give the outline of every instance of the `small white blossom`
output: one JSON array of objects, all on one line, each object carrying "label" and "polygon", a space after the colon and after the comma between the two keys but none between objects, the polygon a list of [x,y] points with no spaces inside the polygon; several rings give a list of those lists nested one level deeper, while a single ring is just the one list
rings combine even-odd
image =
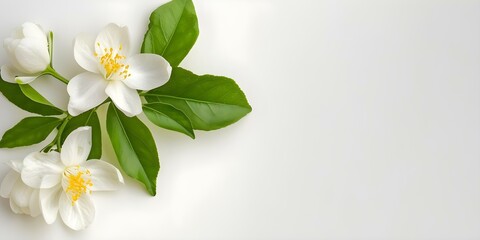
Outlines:
[{"label": "small white blossom", "polygon": [[129,32],[127,27],[120,27],[115,24],[109,24],[105,28],[95,39],[85,35],[81,35],[76,38],[74,49],[74,56],[78,64],[88,72],[82,73],[73,78],[69,83],[67,89],[70,96],[70,101],[68,106],[68,110],[71,115],[76,116],[97,106],[110,97],[116,107],[128,116],[135,116],[142,112],[141,100],[137,90],[150,90],[158,87],[164,84],[169,80],[172,68],[164,58],[158,55],[152,54],[130,54]]},{"label": "small white blossom", "polygon": [[91,144],[92,135],[90,127],[81,127],[71,133],[66,139],[60,153],[53,151],[47,153],[35,152],[26,157],[23,163],[23,168],[21,172],[21,178],[24,183],[30,187],[40,190],[39,195],[41,210],[45,220],[49,224],[55,222],[58,211],[64,223],[69,227],[75,230],[79,230],[87,228],[93,220],[95,215],[95,208],[91,196],[91,191],[108,191],[117,190],[123,183],[123,178],[118,169],[106,162],[99,160],[94,160],[86,161],[91,149]]}]

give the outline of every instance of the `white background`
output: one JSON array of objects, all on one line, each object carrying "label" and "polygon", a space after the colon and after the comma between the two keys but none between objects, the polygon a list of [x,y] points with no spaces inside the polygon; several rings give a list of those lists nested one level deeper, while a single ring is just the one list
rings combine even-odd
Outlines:
[{"label": "white background", "polygon": [[[12,214],[6,199],[0,199],[0,239],[311,239],[480,239],[480,0],[363,0],[299,0],[295,1],[265,0],[195,0],[201,33],[197,43],[181,66],[200,74],[208,73],[233,77],[246,93],[254,111],[236,124],[215,132],[198,132],[196,141],[180,134],[155,128],[154,133],[159,151],[161,166],[156,197],[150,197],[141,185],[129,178],[121,192],[94,194],[97,210],[95,222],[86,231],[72,232],[59,221],[47,226],[42,219]],[[14,28],[26,21],[34,21],[55,32],[55,65],[58,71],[70,78],[82,71],[73,60],[73,39],[80,32],[96,33],[110,21],[130,27],[134,45],[139,47],[151,12],[164,1],[142,0],[41,0],[1,0],[0,39],[8,37]],[[67,100],[64,84],[45,77],[34,84],[56,104],[65,108]],[[0,100],[1,115],[0,132],[4,132],[28,114],[12,105],[2,96]],[[21,159],[30,152],[40,150],[46,143],[12,150],[0,149],[0,160]],[[117,164],[108,139],[104,138],[104,159]],[[5,175],[8,167],[1,165],[0,178]],[[2,50],[0,64],[8,62]]]}]

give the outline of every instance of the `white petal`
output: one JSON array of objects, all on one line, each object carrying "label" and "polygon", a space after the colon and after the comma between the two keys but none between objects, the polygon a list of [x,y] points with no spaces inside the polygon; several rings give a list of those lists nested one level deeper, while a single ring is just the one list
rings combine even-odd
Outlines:
[{"label": "white petal", "polygon": [[33,76],[26,76],[25,77],[23,73],[18,73],[14,68],[7,65],[3,65],[1,68],[1,75],[2,79],[8,82],[13,83],[23,84],[27,84],[33,81],[40,76],[37,75]]},{"label": "white petal", "polygon": [[68,106],[68,110],[71,115],[76,116],[93,108],[97,106],[107,99],[107,96],[105,92],[108,82],[101,75],[89,72],[85,72],[76,76],[69,81],[67,88],[68,93],[70,97]]},{"label": "white petal", "polygon": [[15,82],[19,84],[28,84],[38,78],[38,76],[18,76],[15,78]]},{"label": "white petal", "polygon": [[48,45],[44,45],[40,42],[35,39],[30,38],[22,39],[15,50],[15,57],[19,64],[28,74],[32,74],[36,73],[41,72],[46,69],[50,62],[50,59],[48,51]]},{"label": "white petal", "polygon": [[80,66],[86,70],[90,72],[96,73],[100,73],[99,68],[99,61],[97,57],[95,57],[93,48],[95,44],[95,40],[92,36],[85,34],[81,34],[76,37],[74,48],[74,55],[75,59]]},{"label": "white petal", "polygon": [[17,181],[14,186],[12,190],[10,195],[10,199],[19,207],[23,209],[28,208],[29,208],[31,195],[34,190],[34,189],[26,185],[21,181]]},{"label": "white petal", "polygon": [[9,166],[15,171],[19,173],[21,173],[21,171],[23,168],[23,160],[11,160],[7,162],[8,167]]},{"label": "white petal", "polygon": [[16,83],[15,79],[16,73],[15,75],[14,71],[11,67],[7,65],[3,65],[1,68],[1,77],[4,81],[12,83]]},{"label": "white petal", "polygon": [[91,178],[93,185],[89,190],[96,191],[109,191],[118,190],[123,184],[123,178],[120,172],[117,168],[110,164],[106,162],[99,160],[90,160],[81,166],[89,170],[91,174]]},{"label": "white petal", "polygon": [[40,189],[40,197],[41,211],[45,220],[47,224],[51,224],[56,221],[57,215],[58,215],[59,203],[60,197],[63,193],[62,189],[60,185],[55,186],[55,187],[47,189]]},{"label": "white petal", "polygon": [[29,207],[22,207],[21,209],[23,213],[23,214],[30,215],[31,214],[30,211]]},{"label": "white petal", "polygon": [[17,60],[16,57],[16,50],[22,39],[18,39],[8,38],[4,40],[4,47],[11,65],[12,72],[15,73],[20,72],[25,73],[28,71],[24,69],[23,68]]},{"label": "white petal", "polygon": [[80,127],[70,133],[67,137],[62,147],[61,152],[61,160],[66,167],[79,165],[86,161],[91,149],[92,145],[92,131],[91,127]]},{"label": "white petal", "polygon": [[10,206],[13,212],[17,214],[23,214],[23,210],[18,206],[12,198],[10,198]]},{"label": "white petal", "polygon": [[3,180],[0,187],[0,196],[4,198],[9,198],[14,186],[16,183],[16,182],[20,180],[20,174],[14,170],[10,170]]},{"label": "white petal", "polygon": [[90,225],[93,221],[95,216],[95,207],[91,199],[89,194],[83,194],[77,201],[72,204],[72,202],[66,194],[61,194],[60,201],[59,211],[63,221],[67,226],[74,230],[80,230],[84,229]]},{"label": "white petal", "polygon": [[113,80],[115,81],[110,81],[106,89],[106,93],[112,100],[116,107],[120,109],[124,114],[130,117],[140,114],[142,111],[141,101],[139,96],[136,90],[128,87],[121,81]]},{"label": "white petal", "polygon": [[[103,55],[105,53],[105,49],[109,50],[111,47],[115,53],[120,52],[121,55],[129,56],[130,46],[130,42],[129,31],[127,27],[120,27],[117,25],[112,23],[108,25],[100,32],[95,41],[95,50],[99,55]],[[122,50],[119,51],[120,47]]]},{"label": "white petal", "polygon": [[4,39],[3,45],[7,54],[14,54],[15,52],[15,50],[18,45],[23,38],[9,38],[11,37]]},{"label": "white petal", "polygon": [[43,29],[39,26],[36,24],[29,22],[27,22],[22,25],[22,29],[23,35],[25,38],[35,38],[35,39],[43,44],[47,45],[48,43],[47,35]]},{"label": "white petal", "polygon": [[135,89],[144,90],[150,90],[158,87],[163,85],[169,80],[172,68],[168,62],[162,57],[158,55],[152,54],[138,54],[131,57],[127,58],[127,63],[130,67],[129,68],[129,73],[131,76],[127,77],[124,81],[125,84],[131,88]]},{"label": "white petal", "polygon": [[36,188],[50,188],[60,183],[64,169],[64,166],[60,159],[60,154],[56,152],[52,151],[47,153],[35,152],[27,156],[24,161],[24,165],[21,173],[21,177],[24,183],[31,187]]},{"label": "white petal", "polygon": [[31,194],[29,204],[29,214],[33,217],[39,216],[41,213],[40,203],[39,194],[40,189],[34,189]]}]

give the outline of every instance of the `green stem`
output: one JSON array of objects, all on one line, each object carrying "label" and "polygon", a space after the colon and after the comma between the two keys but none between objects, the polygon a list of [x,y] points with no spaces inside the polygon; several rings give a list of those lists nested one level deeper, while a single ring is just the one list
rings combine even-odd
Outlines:
[{"label": "green stem", "polygon": [[44,152],[48,152],[53,146],[57,145],[57,150],[60,151],[61,149],[61,137],[66,126],[69,121],[72,117],[73,116],[68,115],[68,112],[67,115],[64,119],[62,123],[62,124],[58,130],[56,137],[45,147],[41,150]]},{"label": "green stem", "polygon": [[67,84],[68,84],[69,80],[64,77],[57,72],[50,66],[48,66],[46,70],[45,70],[43,74],[51,75],[52,76],[64,83]]},{"label": "green stem", "polygon": [[50,58],[50,67],[52,67],[53,69],[53,64],[52,66],[53,60],[53,33],[51,30],[48,34],[47,39],[48,37],[48,47]]},{"label": "green stem", "polygon": [[42,149],[42,152],[47,152],[55,145],[56,141],[56,136],[55,139],[45,147]]},{"label": "green stem", "polygon": [[71,118],[70,114],[69,116],[68,114],[65,119],[59,129],[57,133],[56,139],[57,149],[60,153],[61,149],[61,137],[65,128],[67,124]]}]

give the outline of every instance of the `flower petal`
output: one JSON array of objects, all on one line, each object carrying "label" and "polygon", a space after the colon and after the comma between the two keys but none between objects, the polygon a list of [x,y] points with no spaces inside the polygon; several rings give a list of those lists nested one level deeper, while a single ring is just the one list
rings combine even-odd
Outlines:
[{"label": "flower petal", "polygon": [[95,38],[89,35],[85,34],[81,34],[76,37],[75,41],[74,50],[74,55],[75,59],[80,66],[86,70],[90,72],[96,73],[100,73],[99,68],[99,60],[95,57],[93,48],[95,44]]},{"label": "flower petal", "polygon": [[16,57],[15,52],[22,39],[18,39],[8,38],[4,40],[4,48],[7,54],[8,59],[10,62],[10,66],[12,70],[13,73],[21,72],[25,73],[27,72],[20,64],[17,60]]},{"label": "flower petal", "polygon": [[8,82],[13,83],[23,84],[27,84],[33,81],[40,76],[21,76],[25,74],[21,73],[18,73],[14,68],[7,65],[3,65],[1,68],[1,75],[2,79]]},{"label": "flower petal", "polygon": [[92,130],[90,126],[86,127],[82,127],[78,128],[70,133],[67,137],[63,145],[61,152],[61,160],[66,167],[79,165],[86,161],[91,149],[92,145]]},{"label": "flower petal", "polygon": [[31,195],[33,193],[34,189],[26,185],[21,181],[16,181],[16,182],[10,194],[10,199],[20,208],[21,208],[24,213],[29,214],[29,211],[24,211],[29,208]]},{"label": "flower petal", "polygon": [[114,80],[110,81],[106,89],[106,93],[112,100],[116,107],[118,107],[126,116],[131,117],[140,114],[142,111],[141,101],[139,96],[136,90],[128,87],[122,81]]},{"label": "flower petal", "polygon": [[50,62],[50,57],[48,51],[48,44],[43,44],[43,43],[31,38],[22,39],[15,50],[15,57],[19,64],[28,74],[32,74],[40,72],[46,69]]},{"label": "flower petal", "polygon": [[8,167],[9,166],[15,171],[19,173],[21,173],[21,171],[23,168],[23,160],[11,160],[7,162]]},{"label": "flower petal", "polygon": [[59,211],[62,219],[65,224],[69,227],[74,230],[80,230],[84,229],[90,225],[93,221],[95,216],[95,207],[91,198],[89,194],[83,194],[77,201],[72,204],[72,202],[67,195],[63,193],[60,198],[59,205]]},{"label": "flower petal", "polygon": [[123,184],[123,178],[120,172],[117,168],[110,164],[104,161],[98,160],[90,160],[81,166],[84,167],[90,171],[91,175],[90,175],[93,186],[90,187],[90,190],[95,191],[109,191],[118,190]]},{"label": "flower petal", "polygon": [[29,204],[29,213],[32,217],[36,217],[40,215],[41,213],[40,201],[39,196],[39,189],[34,189],[31,194]]},{"label": "flower petal", "polygon": [[6,38],[3,43],[4,48],[9,57],[7,58],[12,58],[13,55],[14,57],[15,51],[15,50],[20,43],[23,38],[23,37],[21,38]]},{"label": "flower petal", "polygon": [[17,214],[23,214],[23,211],[16,203],[11,197],[10,199],[10,206],[13,212]]},{"label": "flower petal", "polygon": [[143,90],[150,90],[161,86],[169,80],[172,68],[168,62],[162,57],[158,55],[152,54],[137,54],[127,59],[127,64],[130,66],[128,72],[132,75],[128,77],[123,81],[127,86],[134,89]]},{"label": "flower petal", "polygon": [[14,186],[16,183],[16,182],[20,180],[20,174],[14,170],[10,170],[3,180],[0,187],[0,196],[4,198],[9,198]]},{"label": "flower petal", "polygon": [[19,84],[28,84],[38,78],[38,76],[18,76],[15,78],[15,82]]},{"label": "flower petal", "polygon": [[95,51],[100,55],[106,54],[105,50],[109,51],[111,47],[116,54],[120,49],[120,54],[128,56],[130,49],[130,40],[128,27],[121,27],[115,24],[110,23],[100,32],[95,41]]},{"label": "flower petal", "polygon": [[108,96],[105,92],[108,82],[101,75],[89,72],[85,72],[78,75],[71,79],[68,84],[67,89],[70,99],[68,106],[68,110],[71,115],[76,116],[93,108],[97,106],[101,103],[106,100]]},{"label": "flower petal", "polygon": [[22,68],[17,60],[17,58],[15,55],[15,51],[22,40],[22,39],[8,38],[3,41],[3,46],[5,49],[6,54],[7,52],[7,57],[10,62],[12,68],[18,70],[16,71],[20,71]]},{"label": "flower petal", "polygon": [[57,216],[58,214],[59,206],[59,202],[61,194],[63,193],[60,185],[55,186],[55,187],[47,189],[40,189],[40,196],[39,194],[40,199],[41,211],[45,220],[47,224],[51,224],[56,221]]},{"label": "flower petal", "polygon": [[64,170],[64,166],[60,159],[60,154],[56,152],[52,151],[47,153],[37,152],[32,153],[27,156],[24,161],[24,165],[21,174],[22,181],[29,186],[35,188],[50,188],[60,183],[61,182],[62,174]]},{"label": "flower petal", "polygon": [[12,83],[16,83],[15,78],[16,74],[14,72],[13,68],[7,65],[3,65],[1,68],[1,73],[0,71],[1,77],[4,81]]},{"label": "flower petal", "polygon": [[45,45],[48,45],[48,42],[47,35],[43,29],[38,25],[30,22],[27,22],[22,25],[22,29],[23,35],[25,38],[33,38]]}]

